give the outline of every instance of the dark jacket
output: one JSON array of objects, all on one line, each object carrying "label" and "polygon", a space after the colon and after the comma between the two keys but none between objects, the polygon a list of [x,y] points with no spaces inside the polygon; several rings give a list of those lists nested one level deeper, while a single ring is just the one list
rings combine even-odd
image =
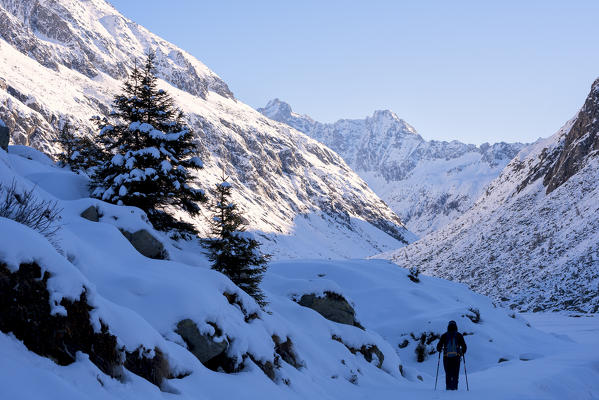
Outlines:
[{"label": "dark jacket", "polygon": [[452,335],[456,336],[458,350],[461,355],[466,354],[467,346],[465,342],[462,334],[456,331],[452,332],[448,331],[442,335],[437,345],[437,352],[441,352],[442,349],[445,357],[446,347],[448,338]]}]

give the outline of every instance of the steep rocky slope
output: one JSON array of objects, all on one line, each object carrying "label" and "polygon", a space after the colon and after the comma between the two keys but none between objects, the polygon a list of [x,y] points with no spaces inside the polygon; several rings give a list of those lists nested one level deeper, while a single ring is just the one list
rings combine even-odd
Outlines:
[{"label": "steep rocky slope", "polygon": [[[280,257],[364,257],[402,245],[413,239],[400,220],[337,155],[321,144],[288,126],[271,121],[249,107],[237,101],[221,79],[193,57],[122,16],[104,0],[77,1],[72,0],[22,1],[0,0],[0,109],[0,116],[11,130],[12,143],[31,145],[51,155],[57,151],[53,140],[64,120],[80,129],[80,134],[91,135],[90,116],[109,112],[112,96],[119,92],[122,80],[135,61],[143,60],[145,51],[152,48],[157,54],[157,73],[163,86],[187,115],[188,121],[197,134],[199,153],[207,167],[198,173],[205,188],[210,190],[224,170],[234,185],[234,198],[245,212],[252,229],[261,234],[268,250]],[[200,228],[206,225],[204,218],[196,221]]]},{"label": "steep rocky slope", "polygon": [[377,111],[370,117],[357,120],[342,119],[334,123],[319,123],[308,116],[295,113],[287,103],[274,99],[264,107],[257,110],[272,119],[283,122],[325,144],[338,153],[401,218],[409,229],[419,235],[425,235],[447,224],[469,208],[482,193],[485,187],[524,146],[519,143],[500,143],[477,146],[456,141],[446,142],[424,140],[413,127],[389,110]]},{"label": "steep rocky slope", "polygon": [[537,142],[529,149],[522,151],[489,186],[484,194],[471,209],[453,223],[406,248],[383,255],[402,266],[418,266],[426,273],[466,283],[477,291],[487,294],[512,307],[524,310],[572,310],[594,312],[599,311],[599,166],[599,79],[594,83],[581,111],[552,137]]}]

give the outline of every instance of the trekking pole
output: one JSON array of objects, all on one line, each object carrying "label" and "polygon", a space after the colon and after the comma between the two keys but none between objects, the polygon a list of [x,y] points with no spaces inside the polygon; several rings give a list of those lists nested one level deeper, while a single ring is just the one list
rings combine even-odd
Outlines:
[{"label": "trekking pole", "polygon": [[462,356],[464,360],[464,369],[466,381],[467,387],[467,391],[469,391],[469,387],[467,374],[466,365],[465,354],[462,355]]},{"label": "trekking pole", "polygon": [[436,375],[435,384],[435,389],[433,390],[436,390],[437,385],[437,381],[439,369],[440,359],[441,352],[439,352],[438,362]]}]

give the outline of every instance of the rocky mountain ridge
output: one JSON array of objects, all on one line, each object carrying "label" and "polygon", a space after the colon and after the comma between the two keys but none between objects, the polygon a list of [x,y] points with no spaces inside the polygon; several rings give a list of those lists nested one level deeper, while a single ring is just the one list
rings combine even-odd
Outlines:
[{"label": "rocky mountain ridge", "polygon": [[321,123],[308,116],[295,113],[288,104],[275,98],[258,111],[272,119],[285,123],[323,143],[339,154],[402,219],[410,230],[420,235],[429,233],[452,221],[469,208],[483,191],[485,186],[498,175],[501,170],[525,145],[519,143],[505,143],[485,144],[478,146],[457,141],[425,141],[413,127],[389,110],[379,110],[364,119],[342,119],[334,123]]}]

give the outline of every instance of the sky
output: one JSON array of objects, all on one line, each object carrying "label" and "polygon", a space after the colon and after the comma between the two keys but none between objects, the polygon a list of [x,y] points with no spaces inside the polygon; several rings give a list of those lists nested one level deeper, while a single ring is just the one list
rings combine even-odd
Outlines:
[{"label": "sky", "polygon": [[332,122],[342,118],[365,118],[378,109],[389,109],[415,127],[425,139],[458,140],[470,143],[509,141],[530,142],[553,134],[581,108],[593,81],[599,76],[599,1],[459,1],[389,1],[378,0],[360,1],[312,0],[290,1],[232,0],[210,1],[184,0],[109,0],[122,14],[192,54],[223,78],[238,99],[257,109],[276,97],[289,103],[294,111],[324,122]]}]

